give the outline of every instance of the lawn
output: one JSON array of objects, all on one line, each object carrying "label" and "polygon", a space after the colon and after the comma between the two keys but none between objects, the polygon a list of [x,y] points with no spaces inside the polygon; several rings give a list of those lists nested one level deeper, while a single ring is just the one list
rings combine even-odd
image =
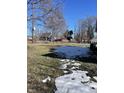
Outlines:
[{"label": "lawn", "polygon": [[[55,47],[58,46],[75,46],[86,47],[86,45],[79,44],[75,43],[63,43],[57,42],[59,43],[52,43],[36,44],[28,44],[27,49],[28,50],[27,57],[27,63],[28,67],[27,71],[28,79],[27,83],[28,85],[28,93],[54,93],[55,88],[56,90],[55,83],[55,78],[64,74],[62,70],[59,69],[60,64],[59,60],[61,59],[57,58],[53,58],[45,56],[42,56],[49,53],[50,53],[50,49]],[[96,70],[97,69],[96,64],[83,62],[79,62],[81,63],[80,69],[83,70],[87,70],[89,72],[89,76],[93,77],[91,76],[93,75],[97,75]],[[48,83],[44,83],[41,81],[48,77],[49,76],[51,77],[51,81],[47,82]]]}]

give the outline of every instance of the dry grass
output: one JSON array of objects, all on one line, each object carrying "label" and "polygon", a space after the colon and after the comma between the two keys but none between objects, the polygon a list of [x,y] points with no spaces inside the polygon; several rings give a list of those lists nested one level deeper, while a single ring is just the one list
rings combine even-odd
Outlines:
[{"label": "dry grass", "polygon": [[[58,59],[55,59],[41,56],[41,55],[49,52],[49,50],[50,46],[46,46],[32,45],[28,45],[28,55],[27,53],[28,57],[27,55],[28,59],[28,72],[27,70],[28,74],[28,93],[53,93],[53,89],[55,89],[54,82],[55,77],[59,76],[63,74],[61,70],[58,69],[59,65]],[[52,81],[47,83],[46,84],[42,83],[42,80],[46,78],[48,76],[50,76],[52,79]]]},{"label": "dry grass", "polygon": [[[73,43],[59,43],[61,42],[56,43],[50,42],[52,43],[40,44],[28,44],[27,49],[28,50],[27,57],[28,62],[27,63],[28,67],[26,68],[28,68],[27,73],[28,71],[28,82],[27,80],[28,88],[28,93],[54,93],[55,87],[56,89],[55,85],[55,81],[54,83],[55,78],[63,74],[63,71],[57,68],[60,66],[59,61],[59,59],[55,58],[45,57],[47,56],[43,56],[41,55],[48,54],[51,47],[52,48],[58,46],[66,46],[64,45],[71,46],[82,46],[81,44]],[[96,64],[86,63],[81,62],[82,65],[81,65],[80,69],[84,70],[88,70],[90,73],[90,75],[96,75]],[[41,81],[47,77],[48,76],[49,76],[53,79],[51,81],[44,84],[44,83]]]},{"label": "dry grass", "polygon": [[[34,45],[40,45],[45,46],[43,45],[48,46],[78,46],[85,47],[89,47],[90,44],[86,44],[88,43],[84,44],[77,43],[65,42],[40,42],[42,43],[37,43],[33,44]],[[33,45],[30,43],[29,45]]]}]

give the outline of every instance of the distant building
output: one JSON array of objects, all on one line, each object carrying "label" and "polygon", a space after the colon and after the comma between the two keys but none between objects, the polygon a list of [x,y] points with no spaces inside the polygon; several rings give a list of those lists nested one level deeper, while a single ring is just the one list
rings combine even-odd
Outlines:
[{"label": "distant building", "polygon": [[32,36],[27,36],[27,40],[30,41],[32,41]]}]

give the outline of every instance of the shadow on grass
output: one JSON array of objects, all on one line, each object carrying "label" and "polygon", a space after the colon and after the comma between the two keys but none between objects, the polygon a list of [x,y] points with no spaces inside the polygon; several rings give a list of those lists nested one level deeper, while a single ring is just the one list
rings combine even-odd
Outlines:
[{"label": "shadow on grass", "polygon": [[[72,59],[72,58],[69,59],[74,60],[88,63],[92,63],[97,64],[97,56],[95,55],[93,55],[89,57],[80,57],[76,56],[78,57]],[[65,59],[67,58],[63,55],[64,56],[60,56],[56,54],[53,52],[50,53],[42,55],[43,56],[54,58]]]}]

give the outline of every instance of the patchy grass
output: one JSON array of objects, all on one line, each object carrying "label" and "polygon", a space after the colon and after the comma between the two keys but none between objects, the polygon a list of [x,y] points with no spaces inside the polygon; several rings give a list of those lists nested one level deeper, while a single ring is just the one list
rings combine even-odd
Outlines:
[{"label": "patchy grass", "polygon": [[[84,44],[77,43],[65,42],[48,42],[44,43],[46,42],[42,42],[40,43],[35,43],[32,45],[36,45],[49,46],[75,46],[88,47],[90,46],[90,44],[86,44],[88,43]],[[31,45],[33,44],[28,44]]]},{"label": "patchy grass", "polygon": [[[28,72],[27,70],[28,74],[28,93],[53,93],[53,89],[55,89],[54,82],[55,77],[62,75],[63,73],[62,71],[58,69],[59,65],[58,59],[45,57],[41,56],[41,55],[49,52],[49,48],[51,48],[51,46],[46,46],[32,45],[28,45],[27,50],[28,48],[27,60],[28,58]],[[49,76],[53,79],[49,82],[44,84],[44,83],[41,81],[47,77],[48,76]]]},{"label": "patchy grass", "polygon": [[[50,42],[52,43],[40,44],[28,44],[27,49],[28,50],[27,57],[27,66],[28,64],[27,68],[29,69],[27,69],[28,81],[27,80],[28,87],[27,85],[28,89],[28,93],[54,93],[55,88],[56,90],[55,83],[55,78],[64,74],[62,70],[59,69],[60,63],[58,62],[60,62],[58,58],[55,58],[44,56],[41,55],[49,54],[50,52],[49,50],[52,48],[59,46],[77,46],[86,47],[86,45],[83,46],[83,45],[76,43],[62,43],[58,42],[56,43]],[[89,72],[89,76],[95,76],[97,75],[96,70],[96,64],[88,63],[84,62],[80,62],[81,64],[80,69],[83,70],[87,70]],[[44,83],[43,84],[42,80],[48,77],[49,75],[52,78],[50,82]]]},{"label": "patchy grass", "polygon": [[94,77],[92,76],[97,76],[97,64],[91,63],[87,63],[81,62],[81,64],[80,69],[86,71],[88,71],[88,74],[86,74],[92,78]]}]

